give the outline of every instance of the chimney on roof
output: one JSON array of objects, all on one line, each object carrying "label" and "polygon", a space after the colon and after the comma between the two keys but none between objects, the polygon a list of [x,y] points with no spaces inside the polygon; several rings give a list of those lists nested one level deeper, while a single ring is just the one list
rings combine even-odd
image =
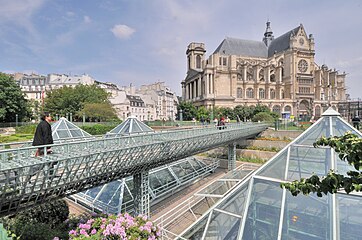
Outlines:
[{"label": "chimney on roof", "polygon": [[272,30],[270,26],[270,22],[269,19],[266,23],[266,32],[265,30],[263,41],[267,47],[269,47],[271,42],[273,42],[271,41],[275,39],[274,38]]}]

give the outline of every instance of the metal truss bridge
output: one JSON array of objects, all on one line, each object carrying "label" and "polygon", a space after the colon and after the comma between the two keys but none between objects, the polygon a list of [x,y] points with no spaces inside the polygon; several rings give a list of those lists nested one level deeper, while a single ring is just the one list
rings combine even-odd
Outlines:
[{"label": "metal truss bridge", "polygon": [[229,169],[235,168],[236,154],[236,141],[254,136],[266,129],[267,125],[258,123],[250,124],[229,124],[225,129],[219,129],[213,126],[209,127],[125,136],[107,136],[100,138],[79,139],[51,145],[52,154],[46,154],[41,157],[35,157],[36,147],[20,147],[13,149],[0,149],[0,216],[8,215],[29,207],[54,199],[77,193],[121,178],[133,175],[135,188],[135,194],[134,205],[137,213],[149,214],[149,201],[148,188],[149,184],[148,175],[149,170],[162,165],[168,164],[180,159],[221,146],[229,145]]}]

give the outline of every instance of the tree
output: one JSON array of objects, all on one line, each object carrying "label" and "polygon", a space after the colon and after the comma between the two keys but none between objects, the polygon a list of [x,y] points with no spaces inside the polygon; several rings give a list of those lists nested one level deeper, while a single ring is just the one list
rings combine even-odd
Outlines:
[{"label": "tree", "polygon": [[282,183],[281,186],[289,190],[294,197],[301,193],[307,195],[312,192],[317,194],[317,196],[321,197],[325,194],[330,193],[335,193],[340,189],[344,189],[347,194],[353,191],[361,192],[362,186],[362,174],[360,170],[362,163],[362,138],[359,138],[356,134],[347,133],[343,136],[337,137],[328,137],[330,138],[323,137],[314,143],[314,147],[323,146],[330,146],[339,154],[339,158],[355,168],[355,171],[349,171],[346,176],[335,173],[332,169],[325,177],[321,177],[314,175],[306,179],[297,180],[290,183]]},{"label": "tree", "polygon": [[0,72],[0,121],[11,122],[16,122],[16,114],[18,114],[18,121],[22,121],[31,115],[30,107],[28,102],[25,98],[24,93],[22,92],[20,87],[11,76]]},{"label": "tree", "polygon": [[108,98],[109,94],[103,89],[95,85],[78,85],[74,87],[67,87],[67,86],[57,89],[51,91],[47,91],[47,96],[45,99],[45,110],[50,112],[52,115],[59,114],[64,117],[68,113],[72,113],[75,118],[81,118],[80,113],[86,103],[103,103],[110,104]]},{"label": "tree", "polygon": [[108,121],[118,119],[118,118],[114,110],[109,103],[85,103],[83,108],[80,112],[79,115],[83,115],[83,114],[88,118],[93,121],[99,120],[100,121]]},{"label": "tree", "polygon": [[273,122],[274,120],[273,116],[269,115],[271,114],[267,112],[260,112],[256,114],[255,114],[253,118],[252,119],[253,122],[260,122],[258,121],[262,122],[264,121],[267,122]]},{"label": "tree", "polygon": [[179,113],[181,109],[182,110],[183,116],[183,120],[187,120],[188,121],[197,116],[197,110],[195,106],[190,102],[182,101],[178,106],[178,111]]},{"label": "tree", "polygon": [[197,118],[199,121],[202,117],[206,122],[206,119],[210,117],[209,114],[210,116],[210,111],[203,106],[202,106],[198,108],[197,111]]}]

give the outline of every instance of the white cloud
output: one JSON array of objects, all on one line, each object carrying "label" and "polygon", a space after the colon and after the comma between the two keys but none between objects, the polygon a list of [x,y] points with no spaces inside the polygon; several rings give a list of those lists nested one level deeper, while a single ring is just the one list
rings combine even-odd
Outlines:
[{"label": "white cloud", "polygon": [[83,19],[84,23],[86,23],[87,24],[92,22],[91,18],[88,16],[84,16]]},{"label": "white cloud", "polygon": [[135,31],[135,30],[131,28],[126,25],[116,25],[111,29],[110,30],[117,38],[122,39],[126,39],[130,37]]}]

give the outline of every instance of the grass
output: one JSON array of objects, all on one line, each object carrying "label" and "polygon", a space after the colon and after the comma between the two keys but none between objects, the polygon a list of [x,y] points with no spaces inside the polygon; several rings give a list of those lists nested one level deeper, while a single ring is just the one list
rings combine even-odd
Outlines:
[{"label": "grass", "polygon": [[0,136],[0,143],[4,143],[19,142],[28,141],[32,139],[33,139],[33,134],[20,134],[16,133],[18,134],[6,135],[4,135]]},{"label": "grass", "polygon": [[284,136],[283,138],[273,137],[257,137],[256,140],[260,140],[271,141],[278,141],[289,142],[293,141],[288,137]]},{"label": "grass", "polygon": [[247,147],[246,148],[246,149],[253,150],[263,151],[274,152],[279,152],[281,149],[274,147],[263,147],[253,146],[249,146]]},{"label": "grass", "polygon": [[255,163],[262,164],[266,162],[266,160],[260,158],[246,157],[240,157],[236,159],[239,161],[246,162]]}]

